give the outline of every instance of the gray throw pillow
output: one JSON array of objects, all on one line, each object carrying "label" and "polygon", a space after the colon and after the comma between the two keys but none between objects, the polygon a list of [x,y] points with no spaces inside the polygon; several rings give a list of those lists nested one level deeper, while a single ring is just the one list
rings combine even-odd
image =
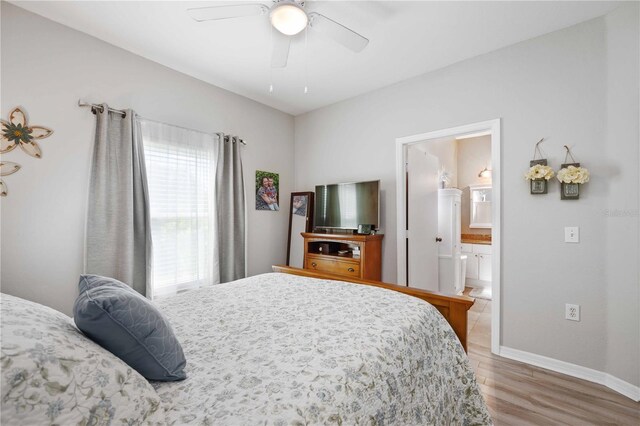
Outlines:
[{"label": "gray throw pillow", "polygon": [[128,286],[114,279],[93,275],[81,275],[79,285],[80,293],[74,305],[74,319],[77,326],[84,334],[117,356],[149,380],[166,381],[182,380],[186,378],[185,371],[186,361],[183,351],[168,322],[156,307],[147,299]]}]

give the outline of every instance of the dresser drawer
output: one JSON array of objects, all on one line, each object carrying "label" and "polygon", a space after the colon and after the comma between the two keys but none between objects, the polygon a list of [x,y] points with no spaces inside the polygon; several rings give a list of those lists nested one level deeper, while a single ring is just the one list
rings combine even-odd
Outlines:
[{"label": "dresser drawer", "polygon": [[353,262],[329,259],[309,256],[307,259],[307,269],[315,270],[338,275],[357,277],[360,277],[360,267],[359,263]]}]

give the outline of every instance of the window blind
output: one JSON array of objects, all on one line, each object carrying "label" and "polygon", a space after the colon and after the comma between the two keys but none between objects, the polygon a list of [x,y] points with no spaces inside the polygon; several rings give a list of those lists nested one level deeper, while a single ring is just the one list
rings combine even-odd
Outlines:
[{"label": "window blind", "polygon": [[162,297],[183,290],[219,283],[215,211],[215,142],[214,135],[142,119],[141,125],[145,154],[149,193],[153,255],[152,273],[154,295]]}]

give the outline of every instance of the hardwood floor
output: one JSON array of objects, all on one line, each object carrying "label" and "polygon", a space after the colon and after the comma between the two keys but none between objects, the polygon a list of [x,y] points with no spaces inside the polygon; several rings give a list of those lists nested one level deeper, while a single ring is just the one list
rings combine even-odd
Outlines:
[{"label": "hardwood floor", "polygon": [[491,302],[477,298],[475,303],[468,313],[469,328],[468,347],[468,355],[476,374],[477,380],[494,421],[495,425],[640,425],[640,404],[633,401],[603,386],[493,355],[490,350]]}]

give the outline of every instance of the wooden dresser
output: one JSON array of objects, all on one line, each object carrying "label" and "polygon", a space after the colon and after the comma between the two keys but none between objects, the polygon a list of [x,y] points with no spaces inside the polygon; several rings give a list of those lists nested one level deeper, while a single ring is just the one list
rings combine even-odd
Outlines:
[{"label": "wooden dresser", "polygon": [[[380,234],[375,235],[302,233],[304,240],[304,268],[341,276],[380,281],[381,279],[381,245],[384,235]],[[358,246],[361,255],[355,257],[351,251]],[[348,250],[348,253],[340,253]]]}]

